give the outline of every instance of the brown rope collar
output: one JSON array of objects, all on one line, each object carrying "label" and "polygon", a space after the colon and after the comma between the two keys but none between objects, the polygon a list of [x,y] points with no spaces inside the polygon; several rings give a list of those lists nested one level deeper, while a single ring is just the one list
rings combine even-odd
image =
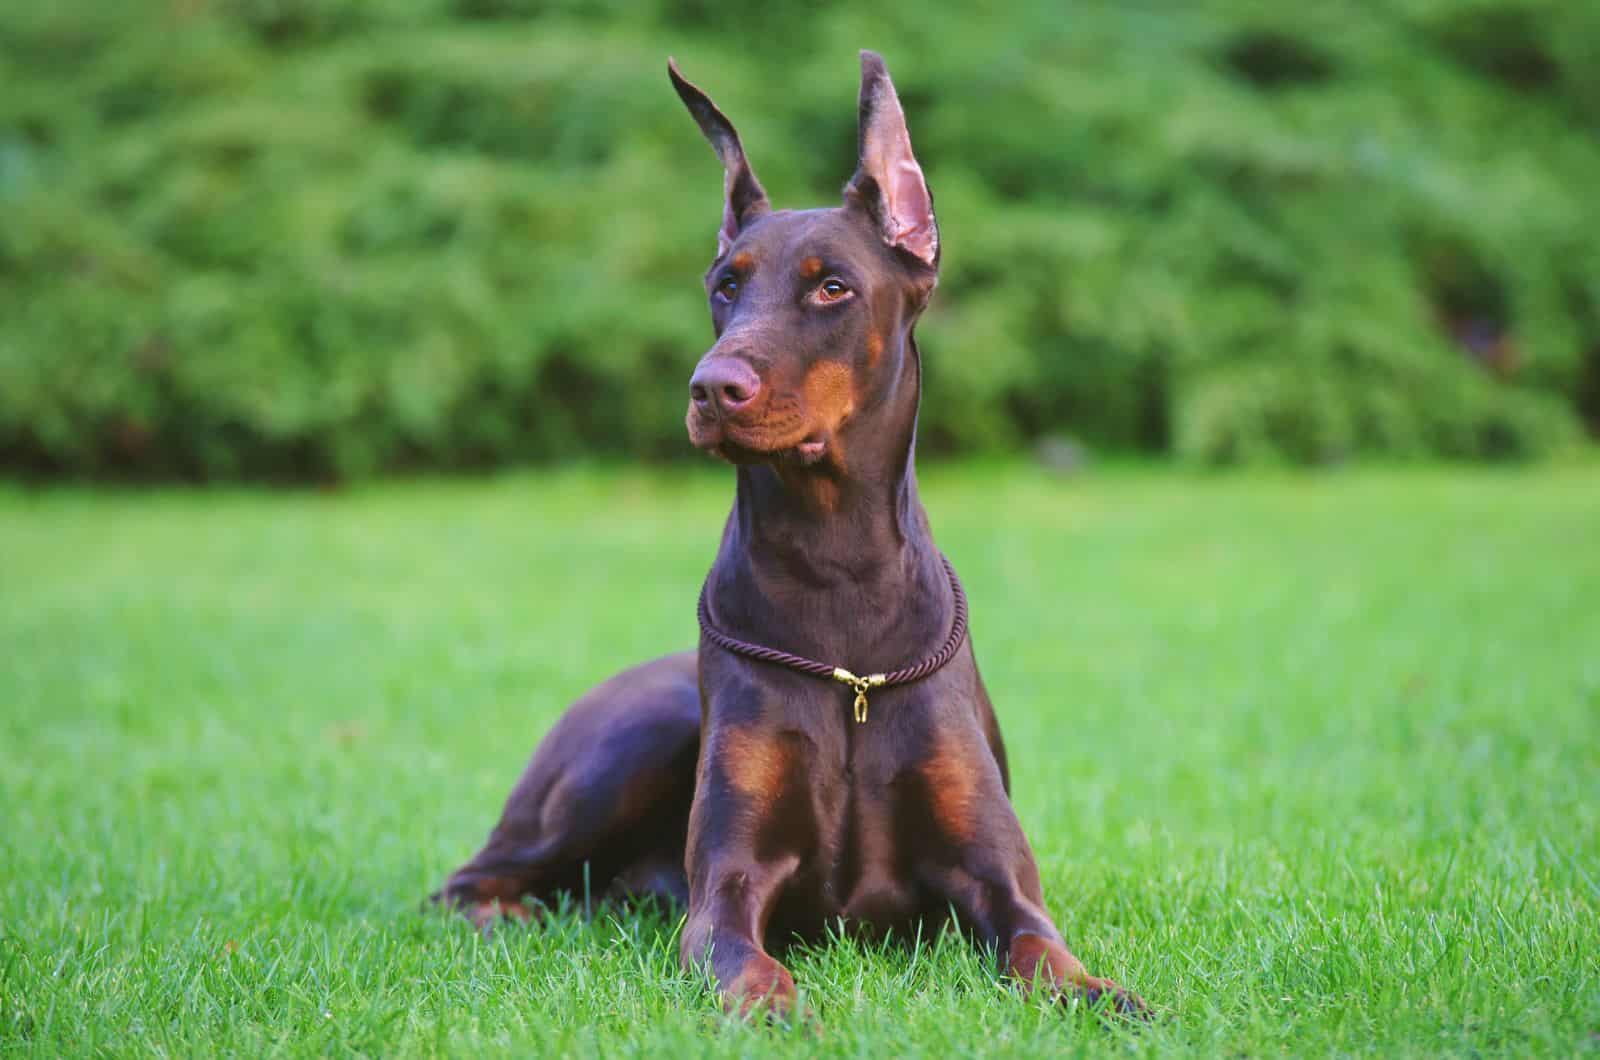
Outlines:
[{"label": "brown rope collar", "polygon": [[940,557],[953,592],[955,612],[951,630],[943,646],[934,654],[914,665],[886,673],[876,673],[858,677],[851,671],[780,650],[749,643],[723,633],[712,624],[708,605],[709,577],[703,585],[698,602],[698,618],[701,631],[707,640],[728,652],[759,661],[778,664],[799,672],[836,680],[853,688],[855,692],[853,707],[856,723],[864,723],[867,718],[867,693],[869,689],[911,683],[931,675],[951,660],[967,636],[968,613],[967,602],[961,583],[948,559],[941,552]]}]

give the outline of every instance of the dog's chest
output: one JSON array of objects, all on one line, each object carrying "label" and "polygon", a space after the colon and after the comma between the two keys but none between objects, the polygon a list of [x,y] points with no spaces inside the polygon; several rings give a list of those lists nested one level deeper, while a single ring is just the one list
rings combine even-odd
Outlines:
[{"label": "dog's chest", "polygon": [[913,860],[895,819],[893,799],[885,799],[883,791],[854,790],[848,821],[841,837],[842,850],[833,865],[833,892],[837,897],[837,916],[889,929],[920,914],[912,872],[907,872]]},{"label": "dog's chest", "polygon": [[823,819],[819,819],[816,876],[820,886],[821,912],[828,918],[840,917],[892,930],[927,914],[925,889],[919,883],[928,872],[957,854],[961,835],[973,832],[969,816],[987,772],[993,772],[991,755],[976,729],[930,735],[915,741],[915,753],[865,757],[844,767],[834,797],[817,800]]}]

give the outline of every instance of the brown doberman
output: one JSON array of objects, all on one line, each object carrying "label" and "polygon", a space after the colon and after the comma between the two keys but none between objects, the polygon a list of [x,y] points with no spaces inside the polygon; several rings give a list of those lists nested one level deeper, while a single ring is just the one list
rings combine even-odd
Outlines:
[{"label": "brown doberman", "polygon": [[[651,895],[688,905],[681,951],[686,966],[709,969],[730,1009],[790,1011],[795,982],[769,950],[793,938],[817,938],[831,922],[898,935],[954,914],[966,932],[1001,955],[1003,974],[1059,997],[1107,998],[1121,1012],[1144,1012],[1143,1002],[1108,980],[1091,976],[1066,947],[1044,906],[1036,863],[1011,805],[1005,746],[966,633],[962,589],[934,544],[917,489],[913,456],[922,367],[912,331],[937,282],[940,247],[931,196],[911,147],[901,106],[881,58],[862,52],[858,167],[838,208],[773,211],[732,126],[710,100],[668,64],[673,84],[725,166],[725,202],[716,255],[705,279],[716,340],[691,376],[687,426],[691,442],[736,466],[736,498],[702,597],[701,647],[621,672],[574,703],[536,750],[486,845],[438,894],[480,924],[531,915],[525,897],[546,903],[564,894]],[[927,659],[943,643],[947,652],[896,680],[856,679]]]}]

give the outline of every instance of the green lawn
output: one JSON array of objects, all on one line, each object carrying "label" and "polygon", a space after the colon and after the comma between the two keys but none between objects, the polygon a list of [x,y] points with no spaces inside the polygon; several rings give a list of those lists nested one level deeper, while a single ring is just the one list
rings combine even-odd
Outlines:
[{"label": "green lawn", "polygon": [[1600,479],[1592,466],[1527,472],[1438,470],[1206,477],[1138,470],[1051,480],[1025,468],[969,466],[924,475],[933,524],[970,588],[976,644],[1011,747],[1017,806],[1038,854],[1050,906],[1079,956],[1160,1006],[1168,1018],[1134,1033],[1047,1008],[995,984],[989,959],[944,936],[909,952],[843,942],[790,956],[816,1020],[802,1031],[724,1025],[701,983],[677,971],[672,917],[566,918],[484,939],[416,904],[485,834],[526,755],[563,704],[617,667],[693,643],[692,598],[712,554],[731,485],[725,473],[577,471],[315,493],[0,491],[0,1053],[166,1052],[934,1055],[1181,1052],[1210,1056],[1349,1053],[1572,1054],[1600,1044]]}]

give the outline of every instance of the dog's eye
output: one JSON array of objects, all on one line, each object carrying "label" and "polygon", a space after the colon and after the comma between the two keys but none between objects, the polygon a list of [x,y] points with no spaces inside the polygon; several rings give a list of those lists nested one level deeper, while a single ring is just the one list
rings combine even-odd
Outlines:
[{"label": "dog's eye", "polygon": [[849,297],[853,292],[845,283],[836,277],[831,277],[823,282],[816,290],[815,296],[818,301],[824,303],[834,303]]},{"label": "dog's eye", "polygon": [[739,287],[737,279],[732,276],[727,276],[720,281],[715,290],[715,295],[725,301],[731,302],[737,294]]}]

